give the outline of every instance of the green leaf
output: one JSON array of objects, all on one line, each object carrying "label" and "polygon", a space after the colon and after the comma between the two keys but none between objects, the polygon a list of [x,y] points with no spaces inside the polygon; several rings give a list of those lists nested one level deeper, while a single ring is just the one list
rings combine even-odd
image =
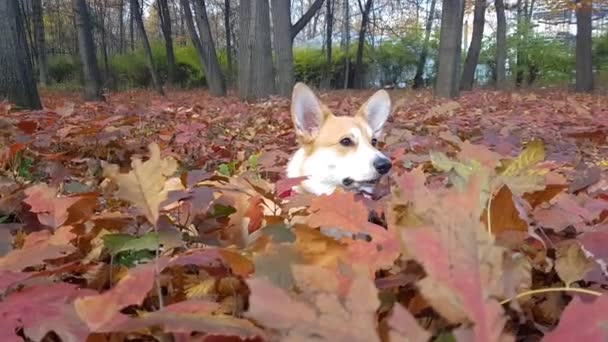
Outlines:
[{"label": "green leaf", "polygon": [[116,254],[127,251],[132,252],[136,252],[146,250],[156,250],[159,245],[159,237],[157,233],[153,232],[150,232],[138,237],[127,234],[109,234],[102,237],[105,246],[108,250],[110,254]]},{"label": "green leaf", "polygon": [[227,217],[232,214],[236,212],[236,209],[230,206],[227,206],[219,204],[214,204],[213,207],[213,211],[209,216],[209,218],[220,218]]},{"label": "green leaf", "polygon": [[222,174],[220,175],[230,176],[230,170],[228,164],[227,164],[223,163],[225,164],[220,164],[218,167],[218,173]]}]

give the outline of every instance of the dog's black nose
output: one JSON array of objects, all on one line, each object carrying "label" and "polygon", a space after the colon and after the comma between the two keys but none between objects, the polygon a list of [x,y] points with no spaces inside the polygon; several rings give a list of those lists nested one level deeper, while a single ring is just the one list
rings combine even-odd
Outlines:
[{"label": "dog's black nose", "polygon": [[374,160],[373,165],[377,172],[381,174],[385,174],[389,172],[392,166],[391,162],[389,159],[385,158],[378,158]]}]

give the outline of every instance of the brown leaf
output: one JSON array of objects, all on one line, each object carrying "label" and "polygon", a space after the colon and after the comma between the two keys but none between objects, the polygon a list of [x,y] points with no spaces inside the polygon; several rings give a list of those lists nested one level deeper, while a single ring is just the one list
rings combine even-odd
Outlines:
[{"label": "brown leaf", "polygon": [[61,258],[76,251],[76,248],[69,242],[77,236],[71,232],[72,226],[62,226],[55,231],[52,235],[47,231],[42,231],[29,234],[26,239],[24,246],[20,249],[14,250],[10,252],[5,256],[0,259],[0,270],[20,271],[26,267],[40,265],[46,260]]},{"label": "brown leaf", "polygon": [[[513,201],[513,194],[507,186],[503,186],[494,196],[491,202],[490,214],[491,230],[494,235],[498,235],[506,231],[528,231],[528,224],[520,216],[520,214]],[[481,216],[482,221],[487,225],[487,216],[485,212]]]},{"label": "brown leaf", "polygon": [[[153,287],[153,282],[155,275],[156,265],[152,263],[142,265],[130,270],[126,276],[122,278],[116,286],[109,290],[101,294],[88,296],[76,299],[74,303],[78,316],[85,322],[91,330],[95,332],[110,331],[115,327],[127,321],[127,317],[120,312],[124,307],[135,304],[141,304],[142,301]],[[166,259],[157,259],[158,267],[161,271],[169,261]]]},{"label": "brown leaf", "polygon": [[105,165],[104,170],[105,176],[111,179],[118,184],[119,189],[117,193],[118,197],[132,203],[143,212],[146,217],[151,224],[155,225],[158,219],[160,205],[167,197],[168,190],[165,184],[166,179],[176,171],[177,167],[177,162],[171,157],[161,158],[159,146],[155,143],[151,143],[148,147],[150,152],[150,159],[142,163],[141,159],[134,159],[131,164],[132,170],[127,174],[119,174],[117,165]]},{"label": "brown leaf", "polygon": [[574,282],[581,280],[585,275],[589,271],[593,268],[594,264],[592,261],[587,258],[577,242],[573,240],[566,240],[558,245],[556,251],[555,269],[558,275],[564,282],[566,286],[570,286]]}]

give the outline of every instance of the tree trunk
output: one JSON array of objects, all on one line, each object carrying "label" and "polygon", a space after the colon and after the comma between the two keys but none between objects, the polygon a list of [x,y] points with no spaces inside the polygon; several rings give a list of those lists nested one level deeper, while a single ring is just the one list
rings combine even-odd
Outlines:
[{"label": "tree trunk", "polygon": [[524,22],[522,4],[522,0],[517,0],[516,5],[517,14],[516,41],[516,72],[515,83],[516,87],[520,87],[522,85],[524,78],[524,74],[523,70],[524,66],[524,60],[523,45],[522,43],[524,39]]},{"label": "tree trunk", "polygon": [[370,11],[374,0],[366,0],[364,8],[361,4],[360,0],[359,1],[359,5],[361,12],[362,19],[361,22],[361,26],[359,31],[358,44],[354,74],[354,83],[355,87],[360,89],[365,87],[364,80],[363,60],[363,56],[365,41],[365,36],[367,29],[369,18]]},{"label": "tree trunk", "polygon": [[224,23],[226,39],[226,55],[227,59],[228,75],[227,79],[231,82],[232,81],[233,73],[232,50],[231,30],[230,15],[231,15],[230,0],[225,0],[224,9]]},{"label": "tree trunk", "polygon": [[108,4],[108,0],[104,0],[102,5],[99,6],[100,27],[101,45],[101,49],[104,66],[104,71],[103,80],[107,81],[109,77],[110,73],[109,60],[107,44],[107,36],[105,24],[106,22],[106,12]]},{"label": "tree trunk", "polygon": [[203,50],[205,64],[203,65],[210,94],[217,96],[224,96],[226,92],[224,79],[217,56],[214,41],[212,36],[205,3],[204,0],[194,0],[197,17],[197,24],[200,34],[200,39]]},{"label": "tree trunk", "polygon": [[334,11],[335,4],[335,0],[326,0],[326,59],[325,76],[322,81],[322,87],[327,89],[331,88],[331,82],[333,73],[332,70],[332,46]]},{"label": "tree trunk", "polygon": [[238,56],[238,93],[240,98],[244,100],[253,100],[267,97],[275,92],[275,84],[273,70],[271,48],[269,6],[268,0],[241,0],[239,6],[239,35],[237,52]]},{"label": "tree trunk", "polygon": [[496,49],[496,85],[498,89],[505,89],[507,80],[506,75],[506,61],[507,51],[506,32],[507,30],[506,25],[505,8],[503,0],[495,0],[495,5],[497,17],[497,26]]},{"label": "tree trunk", "polygon": [[149,42],[145,28],[143,23],[142,14],[141,14],[138,0],[131,0],[131,10],[134,16],[134,20],[142,40],[144,51],[146,64],[151,76],[153,85],[155,89],[159,94],[164,96],[164,92],[157,72],[154,65],[151,48]]},{"label": "tree trunk", "polygon": [[37,57],[39,76],[39,81],[42,86],[48,86],[48,66],[46,49],[45,38],[45,34],[43,18],[42,0],[33,0],[32,5],[33,16],[34,26],[34,35],[37,47],[38,52]]},{"label": "tree trunk", "polygon": [[83,70],[85,89],[85,99],[92,101],[100,101],[104,100],[102,93],[101,80],[99,71],[99,67],[97,63],[96,51],[92,33],[91,22],[89,11],[87,7],[86,0],[72,0],[73,9],[77,31],[78,41],[78,49]]},{"label": "tree trunk", "polygon": [[21,107],[32,109],[42,109],[37,89],[33,69],[31,63],[29,47],[27,43],[25,28],[18,0],[2,0],[0,4],[0,43],[0,101],[5,99]]},{"label": "tree trunk", "polygon": [[172,34],[172,26],[170,12],[167,0],[157,0],[161,28],[163,35],[165,43],[165,47],[167,56],[167,72],[168,82],[171,84],[175,84],[176,80],[176,70],[175,57],[173,45]]},{"label": "tree trunk", "polygon": [[274,52],[276,60],[277,82],[278,95],[289,97],[294,84],[293,59],[293,41],[297,35],[307,24],[311,20],[322,5],[324,0],[315,0],[295,24],[291,25],[291,8],[290,1],[282,0],[272,0],[271,4],[272,10]]},{"label": "tree trunk", "polygon": [[120,0],[119,3],[119,12],[118,10],[119,16],[119,53],[124,53],[125,49],[125,39],[124,18],[124,0]]},{"label": "tree trunk", "polygon": [[426,22],[424,42],[417,66],[416,73],[414,79],[413,88],[416,89],[422,88],[424,85],[424,78],[423,80],[425,65],[426,67],[426,61],[428,54],[428,48],[435,14],[436,0],[431,0],[428,16]]},{"label": "tree trunk", "polygon": [[577,0],[576,18],[577,18],[576,52],[576,79],[575,90],[581,92],[593,91],[593,75],[592,52],[592,0]]},{"label": "tree trunk", "polygon": [[129,12],[129,19],[130,33],[129,31],[130,37],[130,50],[133,51],[135,50],[135,36],[134,19],[134,15],[133,11],[132,6],[130,6],[131,8]]},{"label": "tree trunk", "polygon": [[458,97],[459,93],[459,76],[463,22],[464,8],[465,0],[443,0],[439,50],[437,79],[435,87],[436,95],[441,97],[452,98]]},{"label": "tree trunk", "polygon": [[472,90],[475,77],[475,71],[478,63],[481,47],[485,22],[485,14],[487,5],[486,0],[476,0],[475,3],[472,39],[469,48],[465,61],[460,87],[461,90]]},{"label": "tree trunk", "polygon": [[350,11],[349,0],[343,0],[343,27],[342,38],[344,45],[343,47],[345,52],[345,57],[344,80],[344,89],[348,89],[349,85],[350,67],[349,51],[350,43]]},{"label": "tree trunk", "polygon": [[273,47],[275,56],[277,77],[277,86],[278,94],[285,97],[289,97],[294,83],[293,60],[293,53],[291,33],[291,20],[290,1],[282,0],[271,0],[272,12],[274,45]]}]

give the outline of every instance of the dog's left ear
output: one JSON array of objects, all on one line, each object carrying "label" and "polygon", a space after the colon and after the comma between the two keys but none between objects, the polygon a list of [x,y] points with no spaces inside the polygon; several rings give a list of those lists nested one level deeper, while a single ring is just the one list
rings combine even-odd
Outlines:
[{"label": "dog's left ear", "polygon": [[374,136],[380,134],[385,123],[391,111],[391,101],[389,95],[385,90],[379,90],[370,97],[362,106],[357,113],[357,115],[365,119],[372,129]]}]

